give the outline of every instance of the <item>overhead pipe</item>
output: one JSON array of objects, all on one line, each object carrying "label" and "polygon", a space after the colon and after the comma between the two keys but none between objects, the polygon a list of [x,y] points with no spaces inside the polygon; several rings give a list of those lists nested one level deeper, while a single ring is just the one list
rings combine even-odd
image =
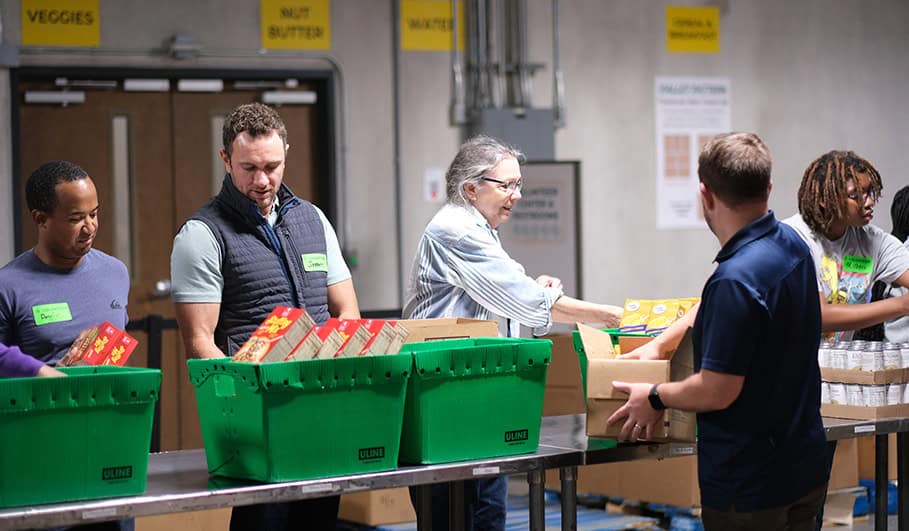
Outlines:
[{"label": "overhead pipe", "polygon": [[527,63],[527,4],[526,0],[516,0],[516,12],[517,40],[518,52],[517,69],[519,82],[520,96],[520,103],[519,107],[528,107],[531,105],[530,98],[530,85],[529,66]]},{"label": "overhead pipe", "polygon": [[467,123],[467,117],[464,93],[462,69],[460,52],[458,48],[458,0],[451,0],[452,14],[452,45],[450,58],[451,62],[451,90],[449,110],[449,120],[451,125],[462,125]]},{"label": "overhead pipe", "polygon": [[496,6],[499,2],[495,1],[491,2],[484,0],[486,12],[486,33],[485,37],[486,47],[486,61],[484,65],[484,70],[486,78],[486,92],[488,100],[488,106],[497,108],[501,106],[501,100],[498,88],[499,83],[498,76],[499,71],[496,59],[496,47],[500,45],[496,36],[498,29],[498,24],[499,18],[496,12]]},{"label": "overhead pipe", "polygon": [[475,0],[476,31],[477,41],[477,59],[476,70],[477,82],[476,87],[477,91],[476,108],[486,108],[491,106],[490,100],[491,94],[489,88],[489,67],[490,31],[487,18],[487,0]]},{"label": "overhead pipe", "polygon": [[559,8],[560,0],[552,0],[552,21],[553,49],[553,107],[554,125],[556,129],[565,127],[564,79],[560,64],[560,52],[559,45],[560,41],[559,18]]}]

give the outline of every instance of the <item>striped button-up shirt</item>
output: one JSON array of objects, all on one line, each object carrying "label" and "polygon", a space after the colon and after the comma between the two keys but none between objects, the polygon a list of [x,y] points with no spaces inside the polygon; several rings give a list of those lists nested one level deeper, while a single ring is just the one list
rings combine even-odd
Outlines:
[{"label": "striped button-up shirt", "polygon": [[409,278],[403,315],[407,319],[454,317],[497,320],[501,336],[518,337],[520,324],[531,327],[534,335],[542,335],[548,332],[552,324],[551,307],[562,294],[561,289],[543,287],[527,276],[522,265],[510,258],[501,245],[497,233],[474,207],[446,204],[428,224],[420,240]]}]

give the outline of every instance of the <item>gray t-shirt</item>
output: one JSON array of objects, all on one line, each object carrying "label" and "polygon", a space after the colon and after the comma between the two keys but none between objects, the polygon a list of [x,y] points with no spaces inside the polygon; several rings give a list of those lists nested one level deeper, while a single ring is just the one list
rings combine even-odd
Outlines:
[{"label": "gray t-shirt", "polygon": [[[909,315],[884,323],[885,337],[887,341],[901,343],[909,343]],[[884,294],[885,298],[901,296],[907,293],[907,287],[888,286]],[[909,251],[909,239],[903,244]]]},{"label": "gray t-shirt", "polygon": [[[220,303],[223,289],[223,276],[221,270],[222,252],[217,240],[206,223],[196,220],[188,220],[175,237],[171,258],[172,297],[176,303]],[[328,271],[327,272],[327,285],[331,285],[351,278],[351,274],[342,256],[338,240],[333,228],[321,210],[314,206],[322,223],[325,236]],[[268,218],[269,224],[274,225],[277,215],[273,212]]]},{"label": "gray t-shirt", "polygon": [[[890,284],[909,269],[909,250],[894,237],[876,226],[849,227],[840,239],[832,241],[810,229],[800,215],[797,214],[783,221],[798,232],[810,249],[817,273],[818,289],[823,292],[826,301],[835,304],[858,304],[870,302],[872,284],[879,280]],[[838,338],[848,340],[852,338],[852,330],[838,334]]]},{"label": "gray t-shirt", "polygon": [[126,266],[119,260],[93,248],[75,268],[62,270],[50,267],[39,260],[32,249],[22,253],[0,270],[0,343],[19,346],[22,351],[52,365],[64,355],[72,342],[82,330],[106,321],[123,330],[128,322],[127,309],[130,280]]}]

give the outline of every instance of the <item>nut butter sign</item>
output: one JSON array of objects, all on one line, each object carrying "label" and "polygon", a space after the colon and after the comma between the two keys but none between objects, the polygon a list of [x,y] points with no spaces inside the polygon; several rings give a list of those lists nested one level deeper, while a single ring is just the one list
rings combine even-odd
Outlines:
[{"label": "nut butter sign", "polygon": [[330,0],[260,0],[261,42],[262,49],[330,50],[331,46]]},{"label": "nut butter sign", "polygon": [[99,0],[21,0],[21,45],[26,46],[73,46],[98,47],[100,43],[100,23]]}]

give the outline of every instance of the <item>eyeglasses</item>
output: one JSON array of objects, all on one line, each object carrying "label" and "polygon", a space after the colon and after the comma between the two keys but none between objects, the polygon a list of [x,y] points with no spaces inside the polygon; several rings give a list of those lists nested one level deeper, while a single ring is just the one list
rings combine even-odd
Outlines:
[{"label": "eyeglasses", "polygon": [[485,177],[481,177],[482,180],[498,184],[497,188],[501,191],[508,194],[520,193],[523,186],[523,180],[519,179],[508,182],[493,178]]},{"label": "eyeglasses", "polygon": [[853,192],[846,195],[851,200],[863,206],[870,198],[872,203],[876,203],[878,199],[874,196],[874,192],[870,189],[866,191],[860,192]]}]

